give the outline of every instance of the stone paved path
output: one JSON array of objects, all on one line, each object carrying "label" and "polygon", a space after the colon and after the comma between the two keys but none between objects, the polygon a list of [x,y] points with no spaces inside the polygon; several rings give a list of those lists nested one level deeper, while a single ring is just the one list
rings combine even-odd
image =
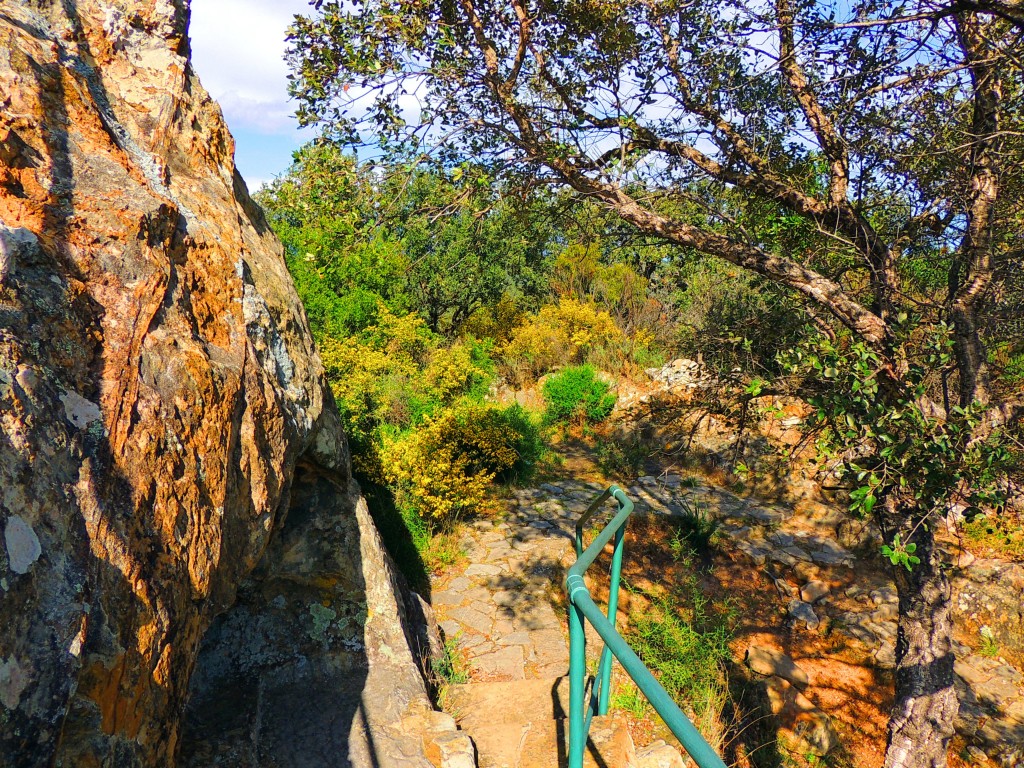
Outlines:
[{"label": "stone paved path", "polygon": [[477,521],[462,542],[470,565],[435,585],[432,602],[445,636],[455,638],[470,660],[473,679],[499,680],[550,679],[568,673],[568,655],[563,612],[555,608],[565,569],[572,560],[572,532],[576,520],[603,488],[595,484],[567,482],[556,486],[547,484],[537,489],[518,490],[506,503],[507,512],[502,522]]},{"label": "stone paved path", "polygon": [[[454,637],[469,659],[472,680],[490,681],[556,678],[568,672],[565,614],[559,604],[565,569],[573,562],[572,534],[575,521],[604,487],[596,483],[567,480],[513,492],[501,521],[477,521],[462,540],[468,563],[434,583],[432,604],[447,638]],[[853,573],[856,546],[880,544],[863,524],[853,523],[843,510],[810,501],[791,508],[739,497],[723,489],[690,483],[675,474],[642,478],[626,490],[641,512],[672,515],[696,504],[717,520],[726,539],[724,546],[774,576],[780,599],[794,625],[802,631],[823,631],[824,623],[862,645],[872,665],[891,669],[895,656],[897,597],[892,586],[851,586],[842,596],[829,594],[828,584],[838,572]],[[984,658],[965,645],[957,644],[957,684],[963,706],[956,730],[1011,767],[1022,757],[1018,744],[1024,744],[1024,676],[1004,660]],[[591,641],[588,652],[600,645]]]}]

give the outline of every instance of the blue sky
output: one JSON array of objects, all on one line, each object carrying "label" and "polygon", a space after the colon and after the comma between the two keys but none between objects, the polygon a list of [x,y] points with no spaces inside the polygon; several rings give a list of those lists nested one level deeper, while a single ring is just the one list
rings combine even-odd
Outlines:
[{"label": "blue sky", "polygon": [[295,14],[311,12],[308,0],[193,0],[190,31],[194,66],[204,86],[221,105],[236,143],[236,163],[251,191],[284,171],[290,163],[292,152],[315,135],[311,130],[299,130],[293,115],[296,106],[287,96],[287,68],[283,60],[286,30]]}]

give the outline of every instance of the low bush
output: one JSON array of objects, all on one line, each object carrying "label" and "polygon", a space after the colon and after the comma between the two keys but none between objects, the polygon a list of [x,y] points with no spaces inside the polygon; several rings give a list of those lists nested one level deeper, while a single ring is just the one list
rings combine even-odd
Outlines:
[{"label": "low bush", "polygon": [[354,469],[364,477],[380,481],[385,480],[380,454],[383,432],[399,432],[420,426],[427,417],[435,416],[461,399],[481,399],[493,377],[493,366],[486,345],[473,340],[459,341],[445,346],[442,338],[430,331],[423,320],[415,315],[397,316],[380,304],[375,323],[356,335],[341,341],[328,337],[320,341],[321,356],[351,443]]},{"label": "low bush", "polygon": [[644,663],[654,674],[673,700],[677,702],[712,746],[720,750],[725,740],[726,728],[724,714],[729,695],[726,668],[731,659],[730,643],[732,636],[729,626],[734,618],[728,605],[725,617],[716,615],[702,591],[695,571],[684,557],[681,562],[689,574],[685,580],[667,590],[644,591],[640,593],[647,604],[644,609],[631,612],[630,625],[625,634],[627,641]]},{"label": "low bush", "polygon": [[469,401],[465,401],[434,416],[427,416],[419,428],[384,435],[381,453],[384,475],[396,491],[399,504],[412,509],[431,526],[443,525],[466,514],[478,511],[485,503],[488,488],[494,479],[527,475],[539,456],[542,447],[537,427],[521,407],[515,405],[505,409]]},{"label": "low bush", "polygon": [[611,412],[617,399],[607,383],[598,379],[594,368],[589,365],[571,367],[551,376],[545,381],[542,389],[546,404],[546,419],[551,423],[561,422],[596,423],[604,420]]},{"label": "low bush", "polygon": [[515,331],[510,340],[499,349],[506,377],[514,383],[521,384],[535,379],[556,366],[566,363],[581,364],[608,347],[617,348],[628,348],[628,341],[611,316],[590,303],[562,297],[558,303],[544,306]]},{"label": "low bush", "polygon": [[650,448],[637,438],[632,438],[625,441],[610,440],[598,444],[596,450],[598,467],[605,476],[614,479],[618,482],[631,482],[639,476],[644,468],[644,464],[651,452]]},{"label": "low bush", "polygon": [[703,558],[710,556],[720,528],[720,522],[711,515],[705,505],[695,499],[682,502],[682,513],[675,519],[677,523],[676,531],[670,543],[671,550],[677,559],[690,554]]}]

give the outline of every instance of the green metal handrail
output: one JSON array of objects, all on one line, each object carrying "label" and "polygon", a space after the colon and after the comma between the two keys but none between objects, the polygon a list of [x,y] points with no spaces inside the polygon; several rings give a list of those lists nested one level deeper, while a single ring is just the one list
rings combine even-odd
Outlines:
[{"label": "green metal handrail", "polygon": [[[570,655],[570,683],[568,768],[582,768],[585,749],[592,719],[595,714],[607,715],[609,702],[612,657],[616,658],[682,745],[700,768],[725,768],[724,762],[697,730],[618,632],[615,626],[622,563],[625,526],[634,509],[633,503],[618,486],[612,485],[597,498],[577,521],[575,528],[576,563],[569,569],[565,584],[569,605]],[[614,536],[614,546],[610,577],[608,612],[606,616],[594,602],[585,584],[583,575]],[[586,639],[583,620],[589,620],[605,644],[589,700],[584,707],[586,680]],[[584,551],[583,545],[583,528],[608,498],[615,498],[619,511]]]}]

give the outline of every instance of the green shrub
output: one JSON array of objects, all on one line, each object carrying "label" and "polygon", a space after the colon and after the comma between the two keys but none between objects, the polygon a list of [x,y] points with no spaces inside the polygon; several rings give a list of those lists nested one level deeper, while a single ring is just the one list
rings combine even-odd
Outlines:
[{"label": "green shrub", "polygon": [[497,480],[504,482],[526,482],[534,476],[538,462],[542,459],[546,449],[538,420],[535,416],[518,404],[514,404],[504,409],[490,409],[488,413],[492,419],[508,428],[514,436],[512,447],[518,457],[512,466],[497,473]]},{"label": "green shrub", "polygon": [[568,362],[581,365],[607,346],[624,346],[628,341],[611,316],[591,303],[563,297],[555,304],[547,304],[515,330],[508,342],[502,345],[498,351],[502,360],[505,377],[514,383],[522,384],[534,379],[561,363]]},{"label": "green shrub", "polygon": [[711,516],[706,506],[696,499],[691,502],[682,502],[682,513],[676,518],[677,527],[670,544],[674,556],[678,559],[685,556],[689,552],[702,557],[709,556],[720,527],[720,522]]},{"label": "green shrub", "polygon": [[382,470],[389,483],[396,491],[400,506],[412,508],[432,528],[478,510],[485,504],[488,488],[495,479],[527,476],[539,457],[542,447],[537,427],[522,408],[516,405],[505,409],[472,401],[464,401],[433,416],[426,416],[421,425],[404,431],[384,434],[381,452]]},{"label": "green shrub", "polygon": [[582,422],[597,423],[607,418],[614,406],[616,397],[607,383],[598,379],[594,368],[589,365],[569,367],[545,380],[542,390],[546,403],[546,417],[549,422]]},{"label": "green shrub", "polygon": [[320,340],[320,354],[352,446],[354,469],[364,478],[384,481],[380,452],[385,432],[391,436],[422,425],[427,418],[439,415],[462,399],[481,400],[494,374],[488,345],[471,339],[448,343],[428,329],[422,319],[412,314],[399,317],[380,304],[375,322],[356,335],[340,340],[330,337]]},{"label": "green shrub", "polygon": [[650,668],[671,698],[679,704],[711,745],[720,751],[726,731],[723,716],[729,693],[726,669],[731,659],[730,643],[732,639],[730,625],[735,617],[731,606],[725,605],[725,615],[716,614],[704,594],[692,565],[686,557],[677,558],[687,570],[684,581],[666,590],[639,590],[651,603],[643,610],[632,611],[625,637],[645,665]]},{"label": "green shrub", "polygon": [[650,454],[650,449],[637,438],[632,438],[627,441],[619,441],[611,440],[599,443],[596,449],[598,467],[606,477],[624,481],[631,481],[641,474],[646,460]]}]

